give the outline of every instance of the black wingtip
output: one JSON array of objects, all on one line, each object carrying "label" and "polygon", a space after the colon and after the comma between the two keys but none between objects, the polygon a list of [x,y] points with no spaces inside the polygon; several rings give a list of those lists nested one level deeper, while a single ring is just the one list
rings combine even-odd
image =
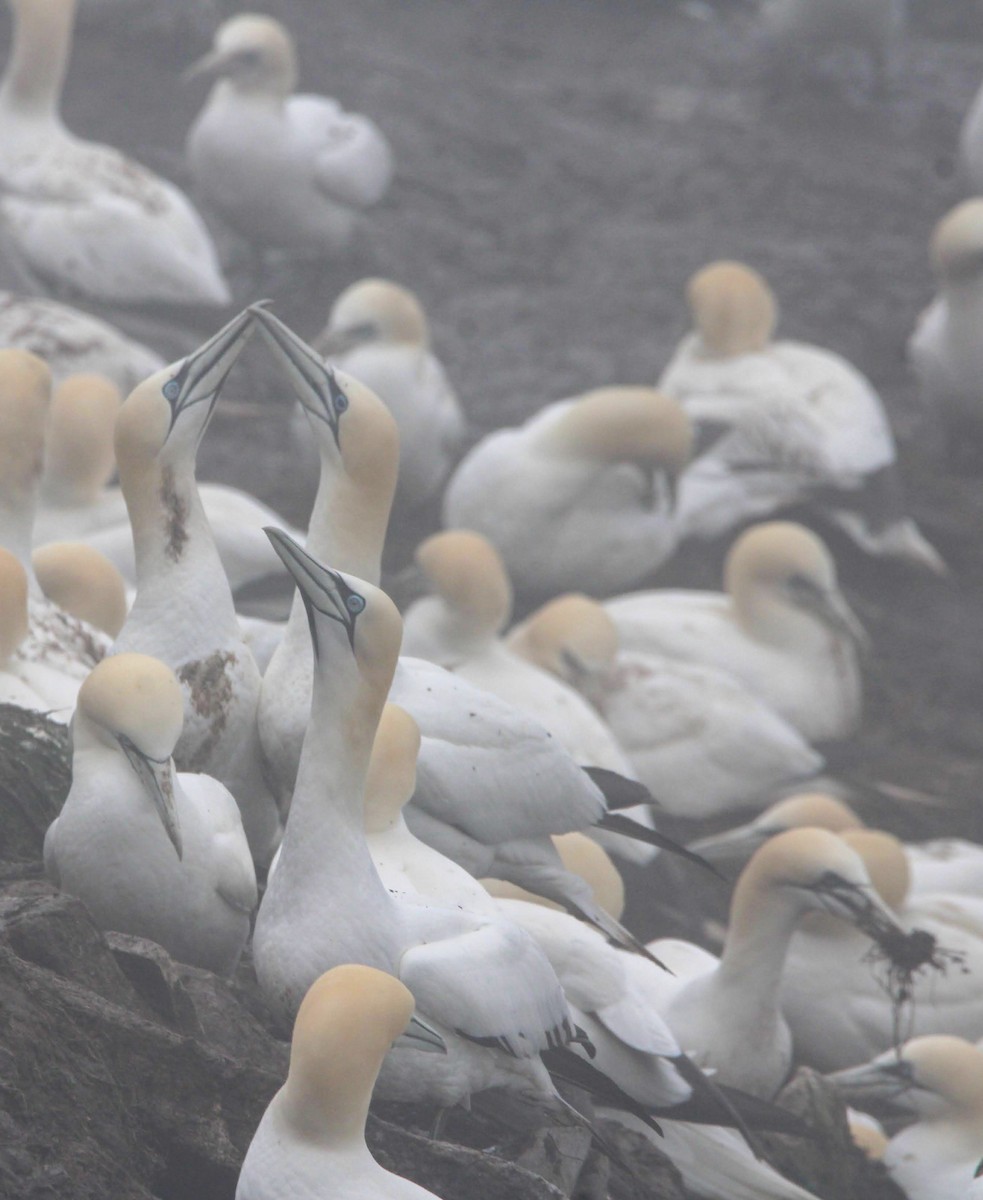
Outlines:
[{"label": "black wingtip", "polygon": [[682,844],[619,813],[607,813],[595,824],[594,828],[621,834],[657,847],[702,867],[722,882],[729,882],[723,874],[711,863]]},{"label": "black wingtip", "polygon": [[541,1052],[541,1058],[551,1076],[583,1089],[595,1100],[614,1108],[630,1113],[635,1116],[654,1132],[662,1137],[662,1130],[647,1108],[631,1097],[604,1073],[576,1053],[565,1048],[557,1048]]},{"label": "black wingtip", "polygon": [[608,810],[612,811],[644,805],[660,806],[647,787],[639,781],[631,779],[613,770],[595,766],[581,766],[583,770],[595,784],[604,796]]}]

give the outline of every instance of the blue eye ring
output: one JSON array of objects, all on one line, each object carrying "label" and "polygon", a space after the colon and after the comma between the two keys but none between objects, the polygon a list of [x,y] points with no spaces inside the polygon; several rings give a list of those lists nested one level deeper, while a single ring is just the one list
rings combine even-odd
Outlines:
[{"label": "blue eye ring", "polygon": [[351,614],[356,615],[361,613],[366,607],[366,601],[360,594],[351,594],[345,599],[346,607]]},{"label": "blue eye ring", "polygon": [[348,409],[350,401],[344,392],[339,391],[335,398],[335,409],[339,414],[344,412]]},{"label": "blue eye ring", "polygon": [[165,398],[169,401],[174,401],[179,397],[181,390],[181,386],[177,378],[171,378],[163,387],[162,391]]}]

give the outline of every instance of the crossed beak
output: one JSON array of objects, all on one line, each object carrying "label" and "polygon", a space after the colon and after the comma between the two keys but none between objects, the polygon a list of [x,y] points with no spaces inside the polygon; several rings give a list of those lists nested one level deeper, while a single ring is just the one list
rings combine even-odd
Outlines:
[{"label": "crossed beak", "polygon": [[286,374],[299,401],[308,413],[329,425],[337,445],[339,443],[338,399],[341,393],[332,371],[327,367],[319,354],[267,309],[253,306],[252,312],[263,336]]}]

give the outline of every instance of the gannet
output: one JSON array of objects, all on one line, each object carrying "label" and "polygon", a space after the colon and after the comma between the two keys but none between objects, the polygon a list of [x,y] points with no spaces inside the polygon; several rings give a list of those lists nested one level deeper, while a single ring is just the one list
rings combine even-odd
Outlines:
[{"label": "gannet", "polygon": [[778,307],[769,285],[757,272],[741,263],[722,261],[705,266],[690,279],[686,291],[694,329],[683,339],[657,386],[679,402],[693,423],[700,448],[680,478],[677,512],[680,538],[713,538],[751,519],[762,517],[804,502],[831,520],[867,553],[900,559],[942,575],[946,565],[903,510],[896,446],[881,401],[869,381],[840,355],[805,343],[773,339]]},{"label": "gannet", "polygon": [[[576,831],[561,835],[554,835],[551,839],[559,854],[563,866],[588,884],[594,901],[614,919],[620,922],[626,902],[624,881],[609,854],[593,839]],[[501,879],[483,878],[480,883],[495,899],[520,899],[544,905],[556,911],[562,911],[562,906],[544,897]]]},{"label": "gannet", "polygon": [[829,1076],[849,1101],[859,1104],[888,1100],[892,1108],[916,1119],[891,1138],[882,1158],[890,1176],[910,1200],[966,1200],[980,1160],[980,1147],[983,1142],[983,1053],[971,1043],[952,1036],[920,1036],[909,1041],[898,1051],[891,1049],[870,1062]]},{"label": "gannet", "polygon": [[[862,1063],[896,1042],[895,1016],[884,983],[884,968],[870,963],[867,942],[859,933],[817,915],[793,936],[782,984],[781,1007],[792,1033],[796,1060],[824,1071]],[[918,899],[907,911],[907,874],[904,853],[897,840],[875,831],[861,830],[841,835],[860,854],[879,893],[907,929],[913,926],[936,938],[944,969],[943,973],[920,971],[913,976],[910,1004],[900,1016],[901,1035],[945,1033],[977,1040],[983,1035],[983,1009],[979,1002],[979,980],[983,973],[983,935],[951,920],[952,914]]]},{"label": "gannet", "polygon": [[265,15],[243,14],[226,21],[217,30],[212,51],[190,68],[184,78],[203,77],[217,81],[187,137],[186,154],[197,192],[227,221],[254,244],[321,256],[337,254],[351,238],[359,211],[378,202],[387,191],[393,174],[392,150],[375,124],[365,116],[345,112],[333,98],[291,94],[298,78],[294,41],[282,24]]},{"label": "gannet", "polygon": [[175,959],[228,975],[234,970],[249,933],[250,916],[257,902],[256,878],[237,806],[226,788],[208,775],[175,773],[171,757],[181,732],[183,713],[182,691],[172,671],[153,657],[137,654],[117,654],[98,664],[81,687],[72,727],[72,786],[61,812],[46,832],[44,847],[45,872],[54,885],[81,899],[99,927],[149,938],[164,947]]},{"label": "gannet", "polygon": [[231,300],[209,236],[201,219],[182,192],[114,149],[74,137],[64,126],[58,111],[71,43],[75,0],[7,0],[14,14],[14,42],[0,89],[0,204],[5,250],[26,279],[40,291],[56,290],[115,304],[225,305]]},{"label": "gannet", "polygon": [[[269,1104],[246,1153],[236,1191],[236,1200],[312,1200],[436,1200],[432,1193],[382,1168],[371,1155],[365,1141],[365,1125],[372,1093],[383,1059],[414,1014],[414,996],[393,975],[367,966],[341,965],[325,973],[309,988],[294,1022],[288,1079]],[[428,1044],[414,1029],[413,1040],[438,1050],[440,1042],[434,1035]]]},{"label": "gannet", "polygon": [[312,711],[277,867],[269,881],[255,924],[253,951],[258,981],[274,1018],[282,1026],[288,1025],[309,985],[326,969],[351,961],[395,974],[414,994],[419,1015],[434,1025],[447,1044],[448,1054],[427,1063],[406,1061],[398,1049],[386,1060],[381,1079],[384,1095],[398,1099],[436,1098],[445,1107],[489,1086],[509,1086],[538,1101],[554,1099],[555,1091],[538,1053],[577,1037],[560,985],[542,952],[514,926],[473,916],[465,911],[389,894],[378,876],[365,839],[362,804],[372,745],[399,652],[401,621],[391,600],[373,585],[324,567],[276,529],[269,534],[304,599],[314,647]]},{"label": "gannet", "polygon": [[[26,571],[18,558],[8,550],[0,546],[0,703],[11,704],[36,711],[46,712],[52,707],[43,696],[23,678],[13,660],[28,631],[28,579]],[[67,724],[71,709],[65,712],[51,714]]]},{"label": "gannet", "polygon": [[28,350],[45,360],[56,384],[73,374],[96,373],[109,377],[125,395],[150,374],[165,365],[160,356],[147,347],[127,337],[111,325],[79,310],[46,298],[17,296],[9,292],[0,292],[0,345],[17,347]]},{"label": "gannet", "polygon": [[[787,829],[812,826],[840,833],[864,828],[864,821],[843,801],[824,792],[796,793],[766,809],[751,822],[692,843],[690,848],[705,856],[748,855],[768,838]],[[906,843],[904,848],[910,879],[910,893],[915,896],[943,893],[983,896],[983,845],[957,838],[940,838],[921,843]]]},{"label": "gannet", "polygon": [[682,1047],[703,1068],[713,1068],[717,1080],[770,1100],[786,1081],[792,1061],[792,1037],[778,1001],[789,949],[796,928],[804,914],[817,911],[857,927],[856,941],[869,949],[870,938],[906,931],[875,890],[861,857],[833,833],[803,828],[780,835],[758,850],[739,878],[731,906],[727,939],[720,959],[688,942],[664,938],[649,944],[650,951],[675,974],[652,976],[648,1000],[665,1019]]},{"label": "gannet", "polygon": [[908,344],[908,352],[924,396],[945,423],[951,455],[960,460],[980,441],[983,424],[983,390],[979,384],[983,367],[983,348],[977,335],[983,316],[983,269],[979,263],[983,254],[983,198],[974,198],[958,204],[936,226],[930,242],[930,255],[938,286],[938,295],[921,315]]},{"label": "gannet", "polygon": [[415,507],[438,494],[461,450],[466,425],[458,400],[446,377],[442,364],[431,351],[428,321],[418,298],[409,290],[387,280],[371,278],[352,284],[335,300],[326,327],[315,343],[320,353],[373,390],[383,400],[396,420],[400,437],[400,465],[396,497],[397,511],[407,506]]},{"label": "gannet", "polygon": [[572,594],[551,601],[510,631],[506,641],[509,648],[578,689],[595,706],[631,762],[633,770],[666,812],[683,817],[702,817],[760,803],[776,788],[819,772],[824,759],[784,720],[730,675],[713,668],[641,652],[619,650],[617,630],[605,608],[588,597]]},{"label": "gannet", "polygon": [[195,455],[221,389],[250,332],[252,317],[248,311],[235,318],[194,353],[149,378],[131,393],[117,417],[115,443],[119,474],[133,532],[137,577],[136,598],[113,647],[114,652],[135,651],[158,656],[176,672],[185,695],[185,722],[175,755],[180,766],[214,775],[232,791],[243,814],[243,822],[254,858],[264,866],[275,849],[280,825],[276,807],[263,779],[256,723],[261,677],[238,627],[230,589],[195,485]]},{"label": "gannet", "polygon": [[977,92],[967,111],[960,130],[959,139],[959,160],[962,173],[973,195],[978,196],[983,190],[983,86]]},{"label": "gannet", "polygon": [[866,645],[866,634],[838,588],[835,565],[824,543],[806,528],[790,522],[771,522],[752,527],[738,538],[729,551],[724,568],[725,593],[672,590],[639,592],[614,599],[604,605],[616,626],[623,647],[705,665],[732,673],[741,683],[812,742],[849,736],[860,719],[861,685],[857,649]]},{"label": "gannet", "polygon": [[906,16],[904,0],[761,0],[760,17],[773,62],[773,70],[783,80],[801,85],[801,69],[829,50],[838,47],[857,47],[869,59],[874,87],[879,91],[887,87],[894,75],[899,47],[905,30]]},{"label": "gannet", "polygon": [[515,587],[522,592],[550,596],[562,591],[581,590],[594,595],[608,595],[641,580],[672,554],[678,540],[673,511],[674,482],[690,456],[691,424],[676,402],[650,388],[608,387],[548,405],[520,427],[496,431],[483,439],[465,456],[449,482],[443,501],[443,522],[446,528],[470,529],[486,535],[499,549]]},{"label": "gannet", "polygon": [[112,563],[97,551],[83,543],[71,542],[54,542],[35,550],[32,555],[33,568],[42,591],[51,601],[70,614],[88,623],[111,637],[117,636],[124,622],[128,606],[124,581]]}]

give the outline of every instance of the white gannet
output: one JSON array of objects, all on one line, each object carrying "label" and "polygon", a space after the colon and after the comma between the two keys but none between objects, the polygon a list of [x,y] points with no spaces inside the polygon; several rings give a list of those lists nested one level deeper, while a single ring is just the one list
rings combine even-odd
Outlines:
[{"label": "white gannet", "polygon": [[615,598],[605,604],[625,649],[657,654],[726,670],[812,742],[845,737],[853,732],[860,720],[861,682],[857,649],[866,645],[866,634],[838,588],[835,564],[822,540],[804,527],[790,522],[771,522],[749,528],[732,545],[724,566],[725,593],[676,590],[644,591]]},{"label": "white gannet", "polygon": [[213,50],[189,69],[184,78],[203,77],[217,81],[187,137],[186,154],[197,191],[226,221],[257,246],[277,247],[298,253],[329,256],[342,250],[350,239],[360,210],[378,202],[388,189],[393,174],[392,150],[375,124],[365,116],[345,112],[335,100],[323,96],[291,94],[298,80],[294,41],[282,24],[265,15],[241,14],[223,23],[216,32]]},{"label": "white gannet", "polygon": [[58,108],[71,45],[75,0],[8,0],[15,22],[13,46],[0,89],[0,224],[4,249],[28,281],[44,290],[64,291],[115,304],[225,305],[231,300],[211,240],[199,215],[180,191],[113,148],[76,138],[63,125]]},{"label": "white gannet", "polygon": [[[18,673],[15,654],[28,632],[28,576],[19,559],[7,549],[0,547],[0,703],[9,704],[42,712],[48,712],[52,705]],[[71,709],[53,713],[53,717],[67,723]]]},{"label": "white gannet", "polygon": [[[768,838],[787,829],[809,826],[827,829],[837,834],[864,828],[864,822],[845,801],[821,792],[807,792],[792,795],[770,806],[749,823],[693,842],[690,848],[705,856],[748,855]],[[957,838],[940,838],[921,843],[904,844],[912,897],[942,893],[977,897],[983,895],[983,845]]]},{"label": "white gannet", "polygon": [[176,753],[178,765],[213,775],[229,787],[240,806],[251,850],[259,863],[269,862],[279,836],[279,816],[263,778],[256,720],[261,678],[238,625],[231,593],[194,481],[196,452],[225,379],[244,345],[251,327],[252,313],[242,313],[191,355],[147,379],[132,392],[121,409],[116,424],[116,457],[133,533],[137,574],[137,595],[112,650],[155,654],[176,672],[185,696],[185,722]]},{"label": "white gannet", "polygon": [[128,606],[124,581],[112,563],[97,551],[81,542],[53,542],[35,550],[31,556],[34,572],[43,593],[63,610],[84,621],[111,637],[117,636],[125,620]]},{"label": "white gannet", "polygon": [[[794,936],[788,956],[781,997],[782,1010],[792,1032],[796,1060],[821,1070],[833,1070],[861,1063],[891,1046],[897,1039],[896,1017],[884,983],[885,967],[871,962],[866,941],[859,933],[815,915]],[[908,878],[904,853],[898,840],[879,831],[861,830],[844,833],[841,837],[861,856],[878,891],[906,928],[915,928],[935,939],[943,973],[916,971],[910,986],[911,1001],[898,1018],[901,1034],[946,1033],[975,1040],[983,1036],[983,1008],[979,1001],[979,980],[983,973],[983,940],[977,923],[952,920],[958,906],[937,904],[932,897],[917,898],[907,907]]]},{"label": "white gannet", "polygon": [[619,650],[617,630],[603,606],[587,597],[571,594],[549,602],[510,632],[506,640],[509,648],[578,689],[595,706],[628,757],[637,776],[666,812],[683,817],[701,817],[761,803],[776,788],[817,773],[824,761],[790,724],[754,696],[731,675],[713,668],[641,652]]},{"label": "white gannet", "polygon": [[780,835],[758,850],[740,876],[732,901],[726,942],[720,959],[696,946],[673,938],[651,942],[648,949],[675,974],[651,977],[650,1000],[669,1025],[682,1047],[701,1067],[714,1069],[717,1080],[770,1099],[786,1081],[793,1059],[792,1035],[781,1011],[780,992],[795,928],[806,913],[818,911],[857,927],[856,940],[869,948],[871,937],[905,933],[900,923],[876,892],[860,855],[829,831],[803,828]]},{"label": "white gannet", "polygon": [[934,407],[945,425],[951,456],[956,459],[966,458],[970,450],[980,442],[983,425],[983,387],[980,382],[983,371],[983,347],[977,334],[983,318],[983,198],[973,198],[956,205],[936,226],[930,242],[930,257],[938,285],[938,295],[920,316],[908,343],[908,354],[926,400]]},{"label": "white gannet", "polygon": [[472,529],[485,535],[498,547],[517,590],[547,596],[574,589],[607,596],[644,578],[672,554],[678,540],[673,511],[674,481],[690,456],[691,425],[675,401],[648,387],[608,387],[546,406],[522,426],[492,432],[468,453],[453,474],[443,499],[443,524],[449,528]]},{"label": "white gannet", "polygon": [[871,1062],[835,1073],[829,1078],[852,1104],[888,1101],[892,1109],[916,1120],[891,1137],[882,1159],[888,1173],[909,1200],[965,1200],[970,1193],[983,1145],[983,1051],[959,1037],[932,1035],[912,1038],[899,1050],[890,1049]]},{"label": "white gannet", "polygon": [[0,345],[17,347],[28,350],[42,358],[48,364],[56,385],[72,374],[97,373],[108,377],[125,394],[150,374],[165,365],[160,356],[147,347],[127,337],[111,325],[79,310],[46,298],[17,296],[8,292],[0,292]]},{"label": "white gannet", "polygon": [[[392,975],[367,966],[341,965],[325,973],[309,988],[294,1021],[288,1078],[269,1104],[246,1153],[236,1191],[236,1200],[338,1200],[436,1200],[433,1193],[382,1168],[371,1155],[365,1142],[365,1125],[372,1093],[383,1059],[413,1016],[414,996]],[[432,1035],[431,1048],[440,1049],[440,1040]],[[424,1041],[414,1030],[413,1041]]]},{"label": "white gannet", "polygon": [[321,353],[374,391],[392,412],[400,431],[400,463],[396,497],[397,512],[404,506],[416,507],[439,492],[460,452],[465,429],[464,416],[439,360],[431,353],[428,321],[418,298],[407,289],[384,279],[368,278],[351,285],[336,299],[329,315],[328,324],[314,344]]},{"label": "white gannet", "polygon": [[237,806],[227,789],[208,775],[175,773],[171,757],[183,723],[183,695],[174,674],[163,663],[146,655],[118,654],[99,663],[81,687],[72,727],[72,785],[59,817],[49,826],[44,843],[45,870],[52,883],[82,900],[98,927],[149,938],[164,947],[175,959],[227,975],[234,970],[249,933],[250,917],[258,899],[255,875]]},{"label": "white gannet", "polygon": [[700,447],[679,481],[677,515],[680,537],[715,537],[750,519],[762,517],[804,502],[839,526],[862,549],[873,555],[898,558],[936,573],[946,573],[942,559],[904,512],[895,441],[880,400],[869,381],[840,355],[805,343],[772,339],[778,308],[769,285],[756,271],[739,262],[721,261],[705,266],[689,280],[686,295],[695,329],[683,340],[659,381],[659,388],[680,402],[694,426]]},{"label": "white gannet", "polygon": [[351,961],[394,973],[413,992],[420,1015],[433,1022],[449,1049],[439,1062],[405,1062],[405,1052],[395,1049],[382,1069],[383,1094],[397,1099],[432,1098],[448,1106],[490,1086],[509,1086],[536,1100],[551,1100],[556,1095],[538,1052],[577,1037],[561,988],[547,960],[526,935],[505,921],[484,919],[461,910],[388,893],[369,855],[364,828],[363,799],[374,737],[398,657],[402,621],[390,599],[373,585],[322,566],[279,531],[270,530],[270,538],[298,586],[309,617],[314,648],[313,704],[284,838],[256,920],[252,950],[260,987],[277,1023],[287,1026],[310,985],[326,969]]},{"label": "white gannet", "polygon": [[831,49],[842,47],[856,47],[869,59],[874,89],[882,92],[891,81],[896,70],[899,47],[906,27],[906,10],[904,0],[761,0],[760,18],[770,51],[774,71],[782,79],[801,86],[801,69]]}]

